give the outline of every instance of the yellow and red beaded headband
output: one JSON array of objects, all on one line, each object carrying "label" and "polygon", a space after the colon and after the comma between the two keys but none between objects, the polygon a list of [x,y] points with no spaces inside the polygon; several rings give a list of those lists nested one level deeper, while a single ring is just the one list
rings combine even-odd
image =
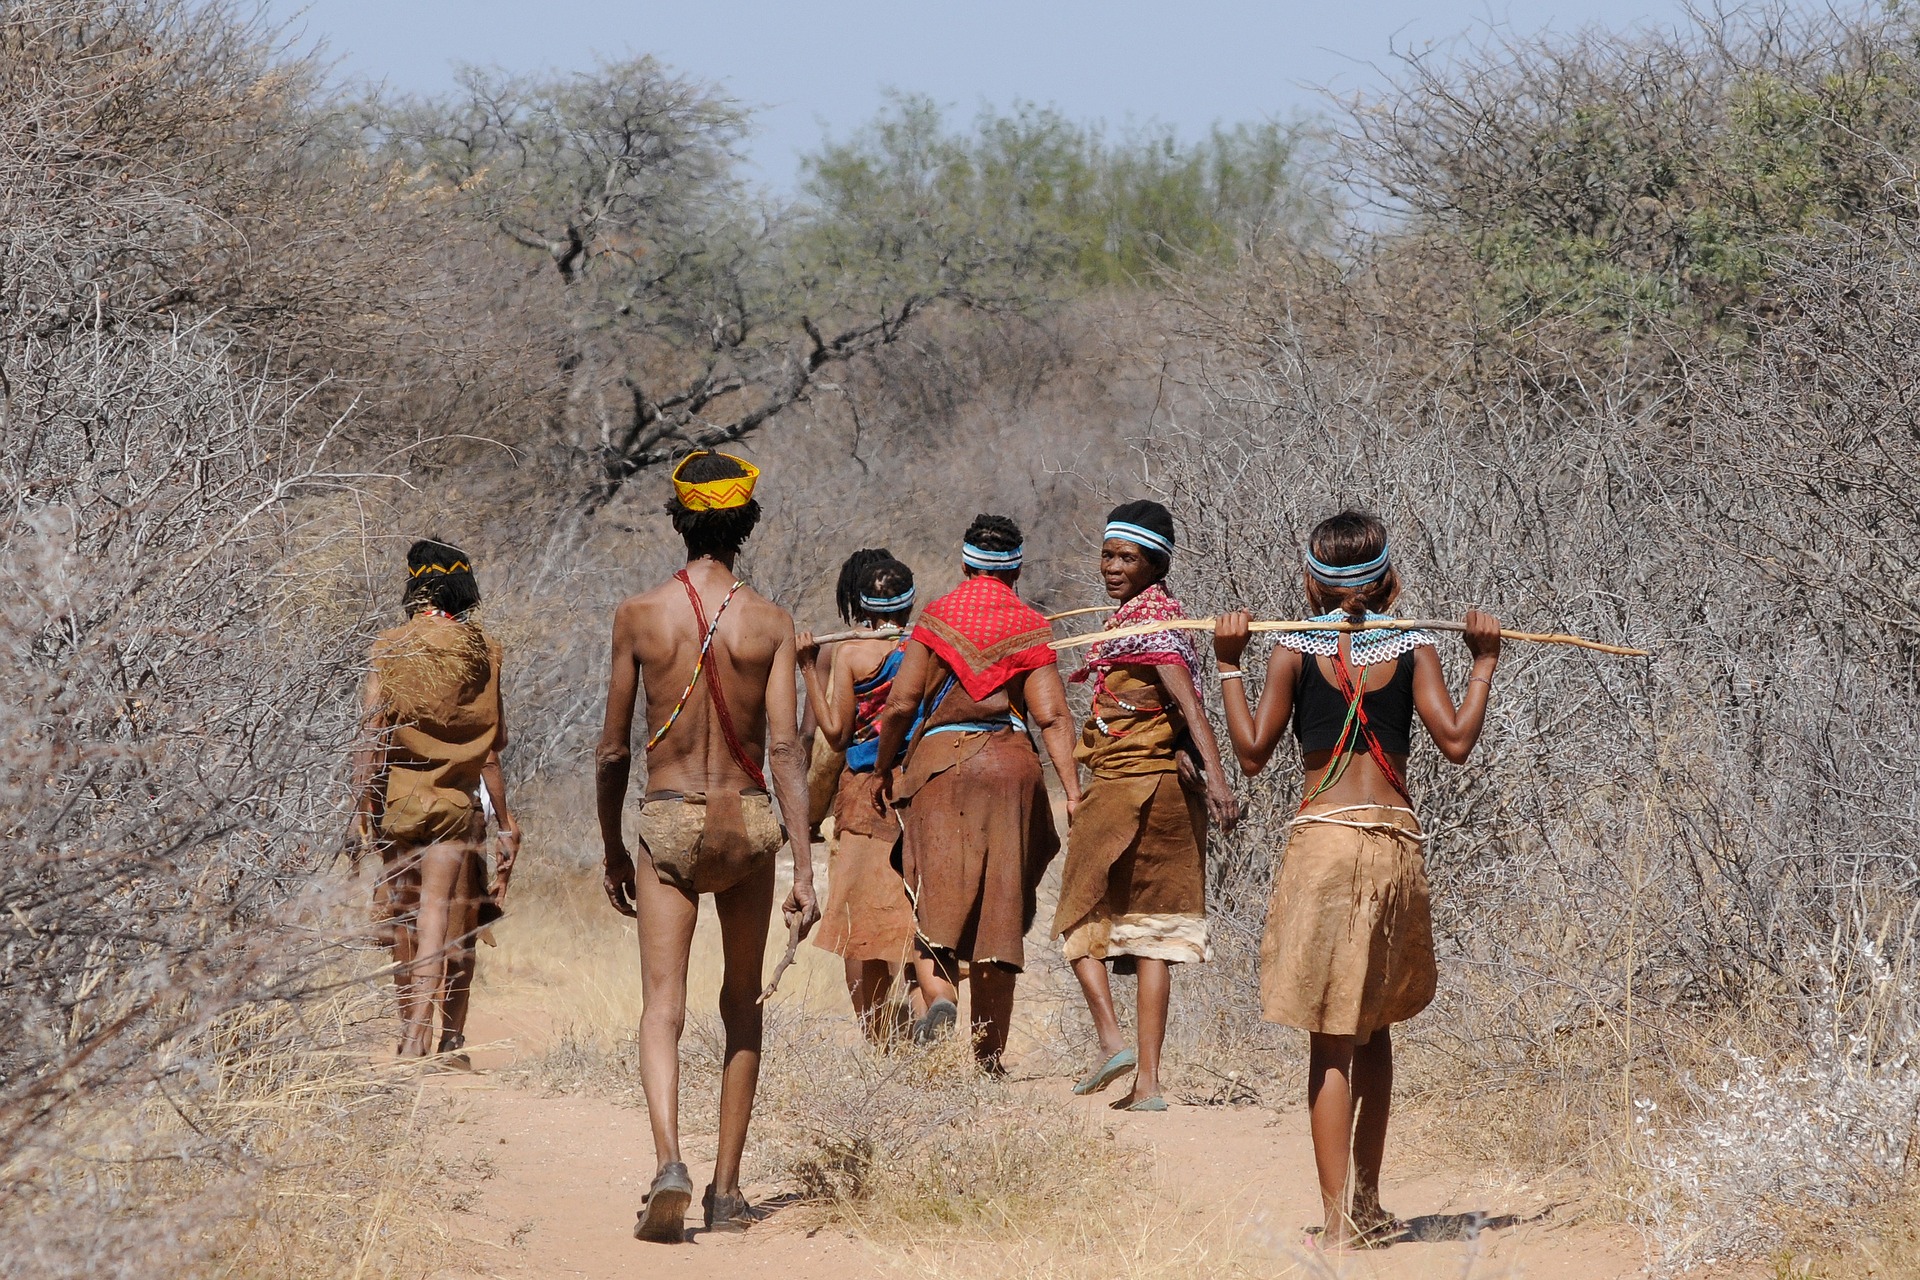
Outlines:
[{"label": "yellow and red beaded headband", "polygon": [[466,560],[456,560],[450,565],[429,564],[410,569],[410,577],[416,578],[427,572],[447,574],[470,571],[470,566]]},{"label": "yellow and red beaded headband", "polygon": [[744,506],[752,497],[756,481],[760,474],[759,469],[743,459],[724,453],[718,455],[734,462],[742,468],[744,475],[702,482],[692,482],[683,479],[681,474],[689,463],[714,451],[702,450],[691,453],[678,464],[671,476],[676,496],[682,506],[691,511],[723,510]]}]

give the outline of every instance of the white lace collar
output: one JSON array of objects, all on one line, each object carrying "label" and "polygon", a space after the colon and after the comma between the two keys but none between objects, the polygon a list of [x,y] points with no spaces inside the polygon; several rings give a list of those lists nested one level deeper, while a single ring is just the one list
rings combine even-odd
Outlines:
[{"label": "white lace collar", "polygon": [[[1395,660],[1418,646],[1435,644],[1434,634],[1423,630],[1352,632],[1350,650],[1352,664],[1356,666],[1369,666]],[[1306,654],[1331,657],[1337,654],[1340,632],[1332,631],[1272,632],[1277,643]],[[1335,611],[1306,619],[1310,622],[1343,622],[1349,620],[1346,614]],[[1391,615],[1368,612],[1366,621],[1392,621]]]}]

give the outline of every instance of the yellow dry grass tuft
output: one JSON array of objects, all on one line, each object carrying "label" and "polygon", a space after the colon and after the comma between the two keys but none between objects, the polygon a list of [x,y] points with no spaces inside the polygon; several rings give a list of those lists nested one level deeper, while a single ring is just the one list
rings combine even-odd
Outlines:
[{"label": "yellow dry grass tuft", "polygon": [[75,1107],[56,1130],[0,1172],[0,1238],[8,1246],[7,1275],[51,1275],[208,1277],[378,1280],[418,1274],[417,1259],[446,1244],[443,1234],[422,1208],[432,1171],[416,1134],[420,1092],[412,1074],[374,1065],[367,1032],[388,1013],[364,987],[355,986],[298,1008],[258,1006],[235,1015],[158,1065],[149,1086],[116,1105]]}]

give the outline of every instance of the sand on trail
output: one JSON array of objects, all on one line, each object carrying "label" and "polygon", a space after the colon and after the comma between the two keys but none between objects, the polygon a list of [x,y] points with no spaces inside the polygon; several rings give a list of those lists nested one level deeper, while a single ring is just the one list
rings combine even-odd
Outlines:
[{"label": "sand on trail", "polygon": [[[655,1168],[646,1110],[586,1095],[547,1096],[519,1070],[541,1057],[554,1025],[551,1009],[537,986],[483,984],[489,963],[511,971],[512,931],[503,928],[501,949],[482,953],[483,980],[469,1027],[476,1072],[428,1076],[422,1106],[436,1113],[436,1153],[447,1173],[445,1226],[454,1246],[441,1266],[423,1271],[437,1280],[477,1280],[481,1277],[775,1277],[784,1280],[855,1280],[869,1276],[911,1276],[937,1268],[926,1256],[856,1238],[803,1206],[781,1203],[781,1186],[748,1185],[749,1197],[772,1212],[743,1235],[702,1231],[698,1193],[711,1173],[713,1135],[688,1132],[682,1142],[697,1194],[688,1214],[688,1242],[677,1246],[637,1242],[631,1228]],[[1498,1169],[1434,1167],[1391,1149],[1383,1200],[1430,1239],[1332,1259],[1314,1254],[1303,1242],[1303,1228],[1320,1217],[1304,1110],[1173,1105],[1167,1114],[1121,1115],[1106,1109],[1107,1097],[1068,1102],[1151,1153],[1157,1184],[1173,1201],[1174,1229],[1185,1237],[1230,1240],[1242,1274],[1251,1253],[1252,1274],[1371,1277],[1535,1277],[1544,1280],[1609,1280],[1643,1273],[1645,1252],[1629,1231],[1589,1220],[1563,1204],[1540,1220],[1475,1232],[1472,1223],[1505,1217],[1532,1218],[1551,1204],[1544,1192]],[[811,988],[810,1003],[834,998],[833,959],[805,946],[797,975]],[[1047,1090],[1067,1101],[1069,1078],[1024,1079],[1009,1087]],[[1023,976],[1023,995],[1059,998],[1070,993],[1030,990],[1042,975]],[[637,950],[629,932],[623,938],[634,985],[638,983]]]}]

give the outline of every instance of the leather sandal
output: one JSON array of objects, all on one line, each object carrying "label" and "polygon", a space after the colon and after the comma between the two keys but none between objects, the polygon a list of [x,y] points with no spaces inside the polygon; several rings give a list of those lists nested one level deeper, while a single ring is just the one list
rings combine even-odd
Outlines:
[{"label": "leather sandal", "polygon": [[912,1034],[915,1045],[927,1045],[951,1031],[957,1024],[958,1012],[957,1005],[951,1000],[939,999],[932,1002],[923,1016],[914,1023]]},{"label": "leather sandal", "polygon": [[1383,1248],[1407,1238],[1409,1229],[1406,1223],[1382,1208],[1377,1217],[1370,1217],[1366,1222],[1356,1222],[1351,1247],[1358,1249],[1368,1249]]},{"label": "leather sandal", "polygon": [[1109,1104],[1111,1110],[1130,1112],[1166,1112],[1169,1108],[1163,1096],[1155,1095],[1149,1098],[1134,1100],[1124,1097]]},{"label": "leather sandal", "polygon": [[442,1035],[436,1056],[437,1064],[444,1069],[471,1072],[473,1069],[470,1057],[465,1053],[466,1039],[463,1033],[448,1032]]}]

